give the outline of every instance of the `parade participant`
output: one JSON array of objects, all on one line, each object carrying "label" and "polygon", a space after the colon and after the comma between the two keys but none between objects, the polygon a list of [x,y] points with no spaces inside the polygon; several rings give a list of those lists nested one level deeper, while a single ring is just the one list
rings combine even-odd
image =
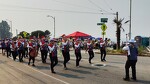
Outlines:
[{"label": "parade participant", "polygon": [[10,40],[7,40],[6,44],[6,48],[7,56],[8,58],[11,54],[10,43],[11,45]]},{"label": "parade participant", "polygon": [[5,40],[3,40],[1,44],[2,48],[2,54],[5,55],[5,51],[6,47]]},{"label": "parade participant", "polygon": [[19,40],[18,43],[18,48],[19,58],[19,62],[23,62],[23,55],[24,47],[24,43]]},{"label": "parade participant", "polygon": [[26,39],[24,42],[24,57],[27,58],[28,58],[28,47],[29,45]]},{"label": "parade participant", "polygon": [[66,70],[67,69],[66,64],[70,59],[70,53],[68,52],[70,52],[69,48],[70,46],[69,42],[66,37],[67,36],[63,36],[62,43],[61,48],[62,46],[62,52],[64,59],[64,69]]},{"label": "parade participant", "polygon": [[80,39],[77,39],[74,45],[75,52],[76,58],[76,67],[79,67],[79,63],[82,57],[81,56],[81,48]]},{"label": "parade participant", "polygon": [[51,65],[51,71],[52,73],[56,73],[54,70],[54,68],[58,63],[57,50],[57,44],[55,40],[53,39],[51,39],[50,42],[49,47],[48,45],[50,55],[49,55],[51,63],[50,67]]},{"label": "parade participant", "polygon": [[18,54],[17,42],[12,41],[11,45],[10,46],[13,58],[14,62],[16,59],[16,57]]},{"label": "parade participant", "polygon": [[48,41],[44,40],[42,40],[40,49],[41,51],[41,53],[42,63],[46,63],[47,56],[48,52]]},{"label": "parade participant", "polygon": [[101,56],[101,60],[102,62],[107,60],[105,58],[106,56],[106,45],[105,41],[102,40],[104,39],[100,39],[100,48]]},{"label": "parade participant", "polygon": [[86,52],[87,50],[89,54],[89,62],[91,65],[91,60],[94,56],[93,47],[93,45],[90,39],[88,39],[87,46]]},{"label": "parade participant", "polygon": [[129,45],[128,45],[124,47],[123,46],[123,50],[126,50],[128,53],[127,60],[125,66],[125,70],[126,74],[125,78],[122,78],[126,81],[129,81],[130,80],[129,75],[129,69],[131,66],[132,70],[132,79],[135,80],[136,80],[136,65],[138,53],[138,50],[136,46],[135,47],[135,42],[137,42],[133,39],[132,39],[129,41]]},{"label": "parade participant", "polygon": [[28,65],[30,65],[30,61],[32,60],[33,62],[32,66],[36,66],[34,65],[35,59],[35,57],[38,55],[37,50],[36,44],[34,42],[30,42],[29,45],[29,60]]}]

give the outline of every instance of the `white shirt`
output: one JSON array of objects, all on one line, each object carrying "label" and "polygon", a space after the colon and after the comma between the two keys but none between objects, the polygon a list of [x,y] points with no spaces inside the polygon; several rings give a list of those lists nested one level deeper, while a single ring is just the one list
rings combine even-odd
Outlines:
[{"label": "white shirt", "polygon": [[123,46],[123,50],[124,50],[128,51],[128,55],[130,55],[130,50],[129,46],[125,46],[124,48]]},{"label": "white shirt", "polygon": [[55,46],[53,45],[52,47],[48,46],[50,53],[53,51]]},{"label": "white shirt", "polygon": [[106,43],[104,42],[102,43],[100,43],[100,47],[104,47],[102,46]]}]

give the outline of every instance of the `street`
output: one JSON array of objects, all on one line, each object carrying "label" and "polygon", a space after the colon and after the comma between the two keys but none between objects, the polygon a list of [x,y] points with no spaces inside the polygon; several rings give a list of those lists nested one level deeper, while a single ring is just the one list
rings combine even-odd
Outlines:
[{"label": "street", "polygon": [[[100,54],[95,54],[95,56],[92,60],[92,64],[89,64],[88,61],[88,56],[87,52],[83,51],[82,52],[82,59],[80,63],[80,67],[76,67],[75,65],[76,59],[75,61],[75,56],[73,51],[70,52],[71,58],[71,59],[67,65],[68,69],[69,70],[64,70],[63,65],[63,57],[59,55],[58,57],[59,62],[57,66],[54,68],[56,72],[56,74],[52,74],[50,70],[50,61],[48,56],[47,63],[45,64],[43,64],[41,60],[40,56],[36,57],[35,66],[34,68],[31,64],[30,66],[27,64],[29,59],[25,58],[23,63],[18,62],[18,60],[14,62],[12,59],[13,58],[7,58],[6,55],[4,57],[1,53],[0,56],[0,84],[150,84],[150,58],[148,57],[140,57],[138,58],[137,67],[137,81],[134,81],[132,80],[128,82],[129,81],[123,81],[122,77],[123,78],[125,74],[124,68],[126,60],[126,56],[120,55],[107,55],[106,60],[108,61],[104,62],[101,62],[100,59]],[[96,64],[98,65],[103,64],[106,66],[95,66]],[[130,77],[131,75],[131,68],[130,70]]]}]

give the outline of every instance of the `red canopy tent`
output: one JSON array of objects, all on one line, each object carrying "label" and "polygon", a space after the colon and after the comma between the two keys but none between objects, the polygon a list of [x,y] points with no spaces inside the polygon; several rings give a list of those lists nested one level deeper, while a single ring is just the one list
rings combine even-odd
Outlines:
[{"label": "red canopy tent", "polygon": [[75,31],[77,32],[75,32],[71,34],[67,35],[67,37],[77,38],[82,37],[90,37],[91,35],[83,33],[84,32]]}]

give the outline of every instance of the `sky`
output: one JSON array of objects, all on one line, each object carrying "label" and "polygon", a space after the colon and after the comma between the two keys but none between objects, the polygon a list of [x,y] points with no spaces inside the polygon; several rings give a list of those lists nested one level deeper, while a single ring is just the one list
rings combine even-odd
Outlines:
[{"label": "sky", "polygon": [[[13,34],[15,37],[17,28],[18,32],[25,31],[29,32],[29,33],[33,31],[40,30],[44,31],[47,30],[51,31],[53,37],[54,33],[54,19],[46,16],[49,15],[55,17],[56,33],[56,37],[58,37],[62,35],[62,34],[66,34],[67,35],[76,31],[80,31],[91,35],[94,37],[102,37],[101,33],[102,31],[100,27],[102,27],[96,24],[100,23],[100,19],[103,18],[108,18],[108,22],[106,23],[107,27],[106,33],[105,37],[109,38],[113,40],[116,40],[116,26],[113,21],[113,19],[117,16],[113,14],[117,12],[119,13],[119,18],[124,18],[123,24],[124,25],[122,25],[125,30],[125,32],[121,31],[121,40],[125,40],[126,36],[129,32],[129,23],[125,24],[124,23],[125,21],[129,20],[130,13],[129,11],[130,5],[129,7],[130,1],[131,0],[0,0],[0,21],[5,20],[9,23],[10,25],[12,21],[12,28]],[[132,38],[138,35],[143,36],[149,37],[150,35],[150,30],[149,26],[150,22],[149,20],[150,16],[150,12],[148,8],[150,8],[150,0],[132,0],[132,26],[131,28]]]}]

